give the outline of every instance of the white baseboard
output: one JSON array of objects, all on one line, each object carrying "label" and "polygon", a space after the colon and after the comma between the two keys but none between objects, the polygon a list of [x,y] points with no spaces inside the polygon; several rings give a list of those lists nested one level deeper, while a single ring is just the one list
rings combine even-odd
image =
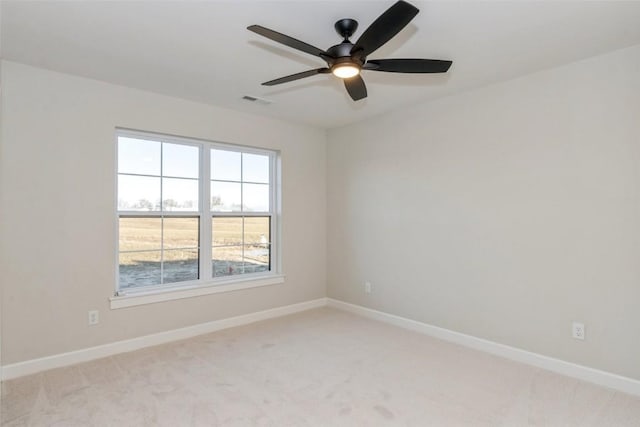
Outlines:
[{"label": "white baseboard", "polygon": [[627,393],[640,396],[640,381],[630,378],[557,359],[468,335],[409,319],[330,298],[327,298],[327,306],[347,311],[437,338],[471,348],[544,369],[574,378],[593,383]]},{"label": "white baseboard", "polygon": [[158,345],[220,330],[295,313],[327,305],[326,297],[318,299],[224,319],[209,322],[182,328],[112,343],[75,351],[50,356],[2,366],[1,373],[3,381],[47,370],[110,356],[116,354],[132,351],[147,347]]},{"label": "white baseboard", "polygon": [[2,366],[0,370],[2,380],[7,380],[55,368],[67,366],[126,352],[188,338],[220,330],[295,313],[319,307],[328,306],[350,312],[447,341],[575,378],[638,396],[640,396],[640,381],[516,348],[387,313],[329,298],[318,299],[191,326],[80,350]]}]

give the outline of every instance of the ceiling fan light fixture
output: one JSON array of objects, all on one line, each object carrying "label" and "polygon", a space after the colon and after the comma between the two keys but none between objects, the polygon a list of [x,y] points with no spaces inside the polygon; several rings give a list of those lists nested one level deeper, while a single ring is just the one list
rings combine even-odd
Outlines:
[{"label": "ceiling fan light fixture", "polygon": [[322,59],[326,62],[326,66],[296,73],[262,83],[265,86],[273,86],[323,74],[332,74],[341,79],[347,92],[354,102],[368,97],[365,82],[360,75],[362,70],[395,73],[416,73],[423,74],[447,72],[453,62],[445,60],[410,58],[401,58],[368,60],[368,56],[387,43],[409,24],[420,10],[404,0],[396,0],[396,2],[384,12],[361,34],[356,42],[352,43],[349,39],[356,31],[358,24],[354,19],[348,18],[338,20],[334,26],[338,34],[343,38],[342,42],[324,50],[276,31],[257,25],[251,25],[246,28],[259,35],[286,46]]},{"label": "ceiling fan light fixture", "polygon": [[342,79],[352,78],[360,74],[360,67],[353,63],[346,62],[339,64],[335,65],[331,70],[332,74]]}]

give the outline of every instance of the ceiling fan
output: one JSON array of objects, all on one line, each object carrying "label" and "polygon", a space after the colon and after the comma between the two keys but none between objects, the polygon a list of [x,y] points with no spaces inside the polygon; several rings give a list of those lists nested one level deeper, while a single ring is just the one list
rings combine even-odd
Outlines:
[{"label": "ceiling fan", "polygon": [[343,79],[346,90],[353,100],[356,101],[367,97],[367,90],[364,82],[360,74],[362,70],[401,73],[442,73],[447,72],[453,61],[426,59],[377,59],[367,60],[368,56],[390,40],[398,33],[416,16],[419,11],[416,7],[404,1],[400,0],[388,9],[373,22],[358,39],[354,45],[349,39],[359,26],[355,19],[341,19],[335,23],[335,30],[343,38],[342,42],[327,49],[323,50],[291,37],[258,25],[250,25],[247,29],[267,38],[303,52],[320,57],[327,63],[327,67],[318,68],[283,77],[262,83],[262,85],[271,86],[289,82],[319,74],[332,74]]}]

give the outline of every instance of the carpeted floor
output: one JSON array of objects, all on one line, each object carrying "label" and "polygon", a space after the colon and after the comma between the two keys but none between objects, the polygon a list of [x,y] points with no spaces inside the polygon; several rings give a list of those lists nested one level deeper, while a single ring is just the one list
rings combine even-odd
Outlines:
[{"label": "carpeted floor", "polygon": [[233,426],[528,426],[640,426],[640,398],[635,397],[472,350],[330,308],[324,308],[205,335],[191,339],[4,382],[2,386],[2,426],[8,426]]}]

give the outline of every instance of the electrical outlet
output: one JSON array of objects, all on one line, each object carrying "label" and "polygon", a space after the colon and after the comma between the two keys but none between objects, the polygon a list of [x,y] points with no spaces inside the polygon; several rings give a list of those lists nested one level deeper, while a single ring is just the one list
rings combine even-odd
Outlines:
[{"label": "electrical outlet", "polygon": [[572,336],[574,339],[583,340],[585,339],[585,325],[582,323],[577,322],[573,322],[572,325]]},{"label": "electrical outlet", "polygon": [[88,323],[90,326],[93,325],[97,325],[99,322],[99,311],[97,310],[92,310],[88,312]]},{"label": "electrical outlet", "polygon": [[370,282],[365,282],[365,291],[368,295],[369,294],[372,292],[372,287]]}]

